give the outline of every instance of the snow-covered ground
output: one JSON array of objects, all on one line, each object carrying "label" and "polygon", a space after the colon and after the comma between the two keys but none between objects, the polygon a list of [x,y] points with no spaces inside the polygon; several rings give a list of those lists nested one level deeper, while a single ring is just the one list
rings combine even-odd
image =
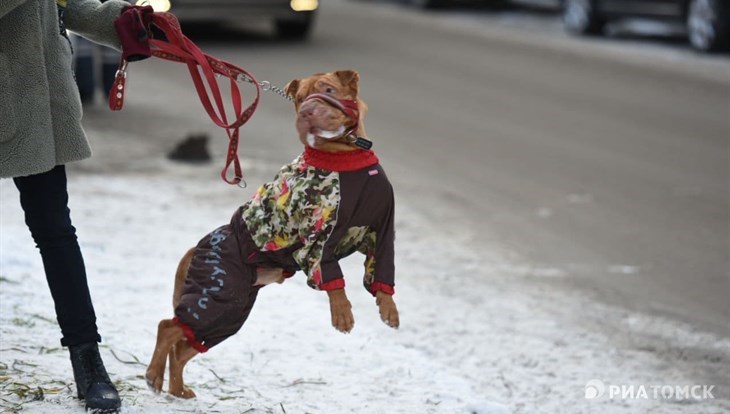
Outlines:
[{"label": "snow-covered ground", "polygon": [[[401,328],[395,332],[380,322],[373,298],[360,287],[361,257],[348,258],[344,266],[357,325],[350,335],[339,334],[330,326],[327,296],[307,287],[301,274],[280,285],[263,288],[251,317],[240,333],[188,364],[187,381],[199,397],[188,402],[148,390],[142,377],[155,340],[156,322],[171,315],[171,294],[174,270],[182,253],[206,233],[224,222],[255,188],[240,190],[215,180],[218,164],[207,166],[180,165],[165,161],[156,171],[143,174],[90,173],[72,165],[70,173],[71,210],[84,253],[102,337],[102,356],[123,397],[123,413],[504,413],[723,413],[729,411],[727,384],[713,383],[715,399],[681,400],[662,398],[585,398],[588,380],[631,386],[711,384],[699,374],[711,367],[726,371],[730,360],[730,339],[712,337],[675,323],[596,304],[589,298],[552,288],[550,280],[560,274],[523,266],[515,256],[497,248],[486,250],[470,245],[469,223],[453,223],[447,228],[415,212],[416,199],[398,198],[396,300],[401,313]],[[82,404],[74,398],[72,373],[66,350],[59,346],[59,332],[38,254],[24,224],[13,182],[3,179],[0,190],[0,412],[55,413],[82,413]],[[245,159],[252,188],[274,175],[279,166]],[[694,366],[698,358],[707,366]]]}]

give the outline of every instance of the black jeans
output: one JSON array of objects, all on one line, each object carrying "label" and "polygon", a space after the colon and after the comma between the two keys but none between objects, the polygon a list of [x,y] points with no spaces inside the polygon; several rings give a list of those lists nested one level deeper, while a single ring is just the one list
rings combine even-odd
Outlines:
[{"label": "black jeans", "polygon": [[77,240],[76,231],[71,222],[68,204],[67,184],[65,168],[62,164],[47,172],[30,176],[14,178],[14,182],[20,193],[20,202],[25,214],[25,221],[41,254],[48,284],[55,304],[56,316],[62,332],[61,344],[66,347],[89,342],[97,342],[101,340],[97,330],[95,314],[88,287],[84,262]]}]

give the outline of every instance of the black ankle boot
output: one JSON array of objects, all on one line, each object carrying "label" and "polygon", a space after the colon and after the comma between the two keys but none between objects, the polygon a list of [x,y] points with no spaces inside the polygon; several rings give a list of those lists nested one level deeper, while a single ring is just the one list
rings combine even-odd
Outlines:
[{"label": "black ankle boot", "polygon": [[105,413],[117,412],[121,405],[121,401],[117,391],[108,376],[99,353],[98,344],[94,342],[73,346],[69,346],[70,355],[79,399],[85,399],[86,409]]}]

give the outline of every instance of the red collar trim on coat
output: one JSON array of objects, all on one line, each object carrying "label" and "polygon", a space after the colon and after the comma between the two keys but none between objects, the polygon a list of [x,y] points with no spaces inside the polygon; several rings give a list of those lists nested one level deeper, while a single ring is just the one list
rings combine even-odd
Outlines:
[{"label": "red collar trim on coat", "polygon": [[328,152],[317,150],[307,146],[303,154],[305,163],[314,167],[338,172],[353,171],[368,167],[380,163],[374,151],[357,149],[352,151]]}]

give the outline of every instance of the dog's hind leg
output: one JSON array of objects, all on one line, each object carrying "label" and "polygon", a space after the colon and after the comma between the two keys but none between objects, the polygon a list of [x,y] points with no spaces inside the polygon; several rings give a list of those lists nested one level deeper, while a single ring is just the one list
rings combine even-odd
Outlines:
[{"label": "dog's hind leg", "polygon": [[183,330],[170,319],[160,321],[158,325],[158,330],[157,339],[154,351],[146,372],[145,378],[148,385],[152,390],[158,393],[161,391],[164,380],[164,374],[167,357],[174,345],[183,338]]},{"label": "dog's hind leg", "polygon": [[195,249],[196,248],[190,248],[184,255],[180,261],[176,272],[174,285],[172,302],[173,304],[173,309],[177,308],[180,302],[182,295],[184,286],[188,275],[188,271]]},{"label": "dog's hind leg", "polygon": [[[175,324],[171,319],[161,320],[158,326],[158,331],[155,348],[145,376],[148,386],[156,392],[161,392],[164,380],[164,376],[168,354],[172,352],[172,348],[183,336],[182,329]],[[191,248],[185,254],[180,261],[176,271],[173,295],[173,309],[175,309],[179,303],[192,258],[195,249]]]},{"label": "dog's hind leg", "polygon": [[172,348],[169,354],[170,371],[169,384],[169,393],[174,396],[187,399],[196,397],[196,394],[188,387],[184,384],[183,373],[185,366],[192,358],[196,356],[199,352],[195,349],[185,340],[179,340]]}]

